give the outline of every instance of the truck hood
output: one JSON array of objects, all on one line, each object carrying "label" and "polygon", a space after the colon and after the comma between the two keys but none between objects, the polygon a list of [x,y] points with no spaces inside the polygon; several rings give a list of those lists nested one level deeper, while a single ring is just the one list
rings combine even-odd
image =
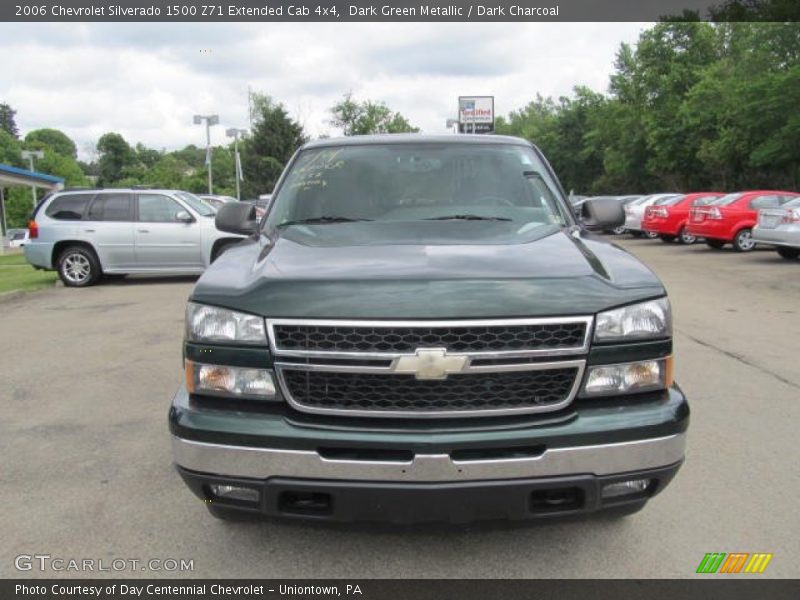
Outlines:
[{"label": "truck hood", "polygon": [[409,237],[368,242],[351,235],[351,243],[323,243],[297,235],[281,235],[272,240],[263,235],[232,247],[213,264],[199,280],[190,298],[194,301],[270,317],[411,319],[532,317],[562,315],[585,315],[629,303],[666,294],[658,278],[629,252],[585,232],[574,232],[553,228],[541,228],[545,231],[521,243],[478,243],[462,240],[427,243]]}]

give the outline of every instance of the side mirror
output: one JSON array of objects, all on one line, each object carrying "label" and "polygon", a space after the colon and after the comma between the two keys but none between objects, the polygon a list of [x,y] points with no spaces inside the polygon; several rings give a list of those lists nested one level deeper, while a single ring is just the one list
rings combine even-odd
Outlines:
[{"label": "side mirror", "polygon": [[230,202],[222,205],[218,211],[215,218],[215,225],[217,229],[225,232],[248,236],[256,232],[258,225],[255,208],[254,204],[246,202]]},{"label": "side mirror", "polygon": [[614,199],[608,198],[599,198],[587,200],[581,205],[581,222],[586,229],[594,231],[609,229],[622,225],[625,221],[625,213],[622,203]]},{"label": "side mirror", "polygon": [[177,221],[185,223],[192,223],[195,219],[187,211],[181,210],[176,213],[175,217]]}]

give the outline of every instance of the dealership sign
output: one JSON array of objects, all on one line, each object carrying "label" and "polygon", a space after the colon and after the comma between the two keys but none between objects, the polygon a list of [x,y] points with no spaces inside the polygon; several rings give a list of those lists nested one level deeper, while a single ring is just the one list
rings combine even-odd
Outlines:
[{"label": "dealership sign", "polygon": [[494,133],[494,96],[463,96],[459,98],[459,133]]}]

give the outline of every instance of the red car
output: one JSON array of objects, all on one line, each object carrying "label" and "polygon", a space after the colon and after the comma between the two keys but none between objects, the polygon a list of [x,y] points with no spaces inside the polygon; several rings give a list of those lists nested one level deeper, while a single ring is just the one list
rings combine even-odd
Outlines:
[{"label": "red car", "polygon": [[682,244],[693,244],[698,239],[688,231],[687,225],[691,208],[703,205],[725,195],[718,192],[700,192],[666,198],[657,201],[652,205],[646,208],[641,228],[647,233],[657,234],[665,242],[672,242],[677,238]]},{"label": "red car", "polygon": [[752,227],[756,224],[759,210],[766,208],[776,208],[800,195],[794,192],[760,190],[762,191],[747,191],[728,194],[712,201],[708,204],[692,208],[688,226],[688,234],[705,238],[708,245],[713,248],[721,248],[727,243],[732,243],[735,250],[742,252],[754,250],[756,244],[751,237]]}]

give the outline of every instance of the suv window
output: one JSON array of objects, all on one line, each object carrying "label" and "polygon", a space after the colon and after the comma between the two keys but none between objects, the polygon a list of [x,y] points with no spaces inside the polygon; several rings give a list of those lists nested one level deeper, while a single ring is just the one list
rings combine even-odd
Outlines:
[{"label": "suv window", "polygon": [[92,203],[87,214],[86,219],[94,221],[132,221],[132,210],[131,195],[126,193],[110,193],[106,194],[98,194]]},{"label": "suv window", "polygon": [[176,218],[177,213],[185,210],[183,206],[173,199],[167,196],[160,194],[138,194],[138,220],[141,222],[179,222]]},{"label": "suv window", "polygon": [[751,209],[774,208],[779,207],[781,203],[779,197],[776,195],[765,195],[763,196],[759,196],[750,200],[749,204],[749,208]]},{"label": "suv window", "polygon": [[48,217],[59,220],[81,220],[84,212],[89,201],[93,198],[94,194],[66,194],[54,198],[45,211],[45,213]]}]

